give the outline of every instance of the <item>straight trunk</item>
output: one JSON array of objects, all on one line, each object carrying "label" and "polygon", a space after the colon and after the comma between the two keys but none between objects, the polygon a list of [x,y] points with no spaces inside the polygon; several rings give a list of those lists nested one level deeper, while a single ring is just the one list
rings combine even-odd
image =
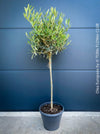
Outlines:
[{"label": "straight trunk", "polygon": [[52,72],[52,53],[50,51],[49,56],[49,66],[50,74],[50,78],[51,90],[51,111],[53,108],[53,85]]}]

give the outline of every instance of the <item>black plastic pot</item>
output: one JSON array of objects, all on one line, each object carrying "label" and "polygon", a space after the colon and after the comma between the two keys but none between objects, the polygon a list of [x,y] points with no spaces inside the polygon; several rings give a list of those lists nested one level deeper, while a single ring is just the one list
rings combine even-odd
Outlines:
[{"label": "black plastic pot", "polygon": [[46,103],[41,104],[39,108],[39,112],[40,111],[43,122],[44,128],[47,130],[51,131],[55,130],[59,128],[60,124],[61,117],[64,110],[64,106],[63,108],[62,104],[54,102],[54,104],[56,104],[61,105],[63,109],[62,110],[62,111],[56,114],[47,114],[41,111],[41,107],[46,104],[50,104],[50,102],[46,102]]}]

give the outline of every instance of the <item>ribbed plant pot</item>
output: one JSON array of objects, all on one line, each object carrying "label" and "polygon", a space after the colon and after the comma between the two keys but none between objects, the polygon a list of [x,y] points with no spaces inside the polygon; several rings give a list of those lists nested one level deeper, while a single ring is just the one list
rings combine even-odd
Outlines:
[{"label": "ribbed plant pot", "polygon": [[56,114],[48,114],[41,111],[41,107],[46,104],[50,104],[50,102],[46,102],[42,104],[41,104],[39,108],[39,112],[40,111],[43,122],[44,127],[45,129],[50,131],[57,130],[59,128],[62,115],[62,114],[64,110],[64,109],[63,105],[59,103],[55,102],[53,103],[56,104],[61,105],[62,107],[62,111]]}]

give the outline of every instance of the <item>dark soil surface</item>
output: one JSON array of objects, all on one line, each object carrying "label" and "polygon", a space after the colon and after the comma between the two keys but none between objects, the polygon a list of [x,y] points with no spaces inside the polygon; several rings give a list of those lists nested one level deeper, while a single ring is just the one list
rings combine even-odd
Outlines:
[{"label": "dark soil surface", "polygon": [[53,104],[53,109],[51,110],[50,104],[46,104],[41,107],[41,111],[48,114],[55,114],[61,112],[63,108],[62,107],[61,105]]}]

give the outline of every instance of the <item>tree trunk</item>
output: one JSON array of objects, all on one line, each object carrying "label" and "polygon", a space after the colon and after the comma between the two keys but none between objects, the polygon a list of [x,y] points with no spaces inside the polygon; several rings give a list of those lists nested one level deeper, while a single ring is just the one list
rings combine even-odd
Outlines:
[{"label": "tree trunk", "polygon": [[53,85],[52,72],[52,53],[50,51],[49,56],[49,66],[50,74],[50,78],[51,90],[51,111],[53,108]]}]

